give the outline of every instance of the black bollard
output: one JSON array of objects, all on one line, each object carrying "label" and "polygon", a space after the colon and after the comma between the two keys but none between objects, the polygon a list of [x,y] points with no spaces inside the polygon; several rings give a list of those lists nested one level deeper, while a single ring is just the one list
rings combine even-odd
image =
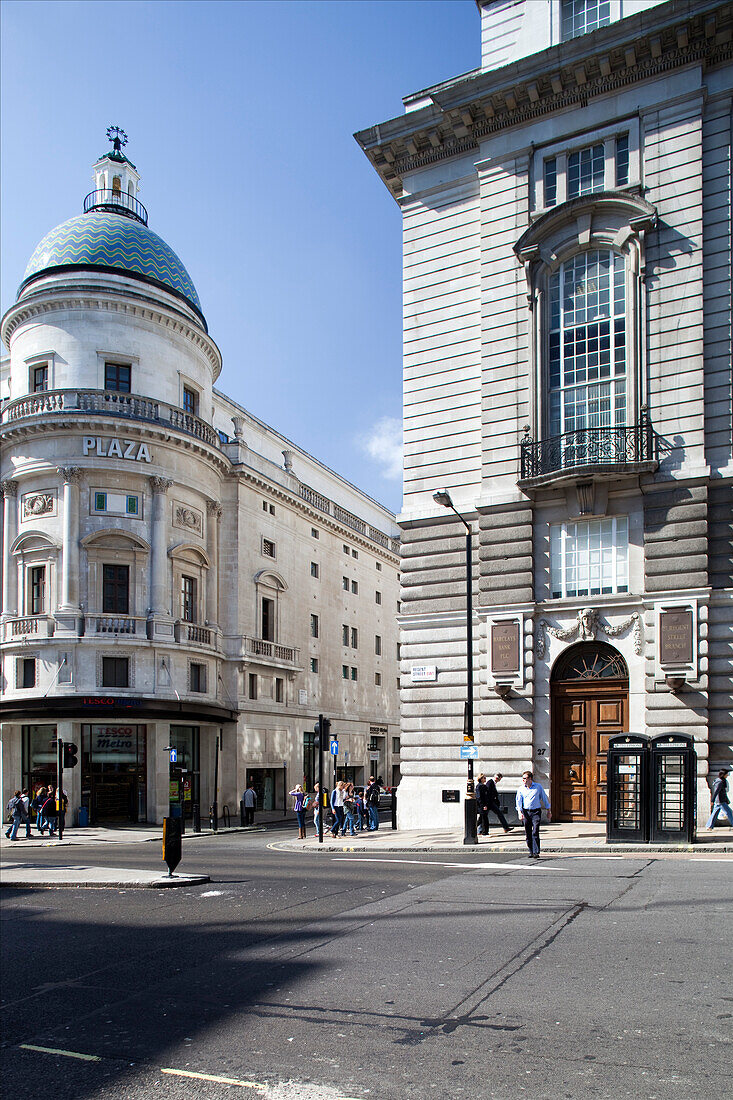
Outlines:
[{"label": "black bollard", "polygon": [[391,794],[391,828],[396,831],[397,828],[397,789],[393,787]]},{"label": "black bollard", "polygon": [[194,833],[201,833],[201,823],[200,806],[198,803],[194,803],[192,807],[192,827]]}]

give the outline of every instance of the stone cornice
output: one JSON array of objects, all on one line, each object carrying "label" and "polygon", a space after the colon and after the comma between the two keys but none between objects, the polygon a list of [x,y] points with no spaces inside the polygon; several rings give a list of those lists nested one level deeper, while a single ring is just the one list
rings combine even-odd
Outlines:
[{"label": "stone cornice", "polygon": [[403,177],[408,173],[478,149],[480,141],[496,133],[568,108],[585,106],[593,99],[694,64],[709,67],[733,58],[733,4],[716,0],[674,0],[500,69],[463,78],[426,91],[433,104],[354,135],[395,199],[401,197]]},{"label": "stone cornice", "polygon": [[193,343],[207,358],[211,367],[213,381],[217,380],[222,368],[221,354],[216,344],[206,333],[183,315],[142,297],[135,296],[110,288],[89,289],[77,287],[68,289],[48,288],[43,294],[22,298],[9,309],[2,320],[2,330],[0,335],[8,348],[14,332],[24,323],[61,310],[92,310],[123,314],[127,317],[149,321],[179,335]]}]

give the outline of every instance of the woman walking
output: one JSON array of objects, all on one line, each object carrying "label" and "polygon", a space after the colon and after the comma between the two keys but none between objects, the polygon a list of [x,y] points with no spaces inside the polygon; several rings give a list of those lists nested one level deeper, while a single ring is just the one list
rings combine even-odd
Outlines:
[{"label": "woman walking", "polygon": [[316,840],[319,838],[319,830],[321,810],[321,801],[320,786],[317,781],[314,785],[313,816],[313,822]]},{"label": "woman walking", "polygon": [[345,816],[344,811],[344,789],[345,785],[343,781],[338,781],[331,794],[331,806],[334,816],[334,820],[331,831],[333,837],[337,836],[340,828],[343,834]]},{"label": "woman walking", "polygon": [[298,839],[306,839],[305,810],[304,804],[306,795],[303,790],[302,785],[298,784],[289,794],[294,800],[294,810],[298,822],[299,832]]},{"label": "woman walking", "polygon": [[47,797],[47,788],[43,786],[38,789],[31,805],[36,812],[36,827],[39,834],[43,836],[45,828],[50,828],[49,823],[45,821],[42,811],[42,809]]},{"label": "woman walking", "polygon": [[345,836],[348,831],[351,836],[356,836],[355,823],[356,804],[355,800],[354,785],[348,782],[344,792],[344,804],[345,818],[343,830]]}]

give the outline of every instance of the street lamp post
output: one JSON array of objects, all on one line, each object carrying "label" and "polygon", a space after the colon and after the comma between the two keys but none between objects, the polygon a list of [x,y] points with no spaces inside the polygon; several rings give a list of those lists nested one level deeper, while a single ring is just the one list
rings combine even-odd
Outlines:
[{"label": "street lamp post", "polygon": [[[447,490],[443,489],[433,493],[433,498],[438,504],[451,510],[463,524],[466,529],[466,601],[467,682],[466,715],[464,742],[474,743],[473,696],[473,658],[472,563],[471,528],[462,515],[457,511]],[[474,772],[473,759],[469,758],[465,801],[464,806],[465,814],[464,845],[478,845],[476,803],[474,785]]]}]

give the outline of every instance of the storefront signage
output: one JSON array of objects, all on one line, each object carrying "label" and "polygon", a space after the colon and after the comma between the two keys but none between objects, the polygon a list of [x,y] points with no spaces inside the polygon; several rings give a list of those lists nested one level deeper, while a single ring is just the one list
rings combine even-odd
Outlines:
[{"label": "storefront signage", "polygon": [[134,709],[143,705],[143,700],[139,698],[94,697],[83,697],[81,705],[89,707],[105,707],[121,709]]},{"label": "storefront signage", "polygon": [[673,609],[662,611],[660,615],[660,661],[662,665],[668,665],[691,664],[693,659],[693,613],[691,609]]},{"label": "storefront signage", "polygon": [[509,673],[518,672],[520,668],[519,631],[519,623],[515,621],[493,623],[491,630],[491,667],[492,673]]},{"label": "storefront signage", "polygon": [[85,436],[83,440],[82,450],[84,456],[92,454],[98,457],[113,457],[150,463],[152,459],[147,444],[128,439],[108,438]]},{"label": "storefront signage", "polygon": [[138,726],[122,725],[95,724],[90,726],[90,748],[92,760],[97,763],[104,762],[119,764],[135,763],[138,758]]},{"label": "storefront signage", "polygon": [[436,681],[437,677],[437,669],[435,665],[413,665],[411,669],[411,679],[413,683],[430,682]]}]

